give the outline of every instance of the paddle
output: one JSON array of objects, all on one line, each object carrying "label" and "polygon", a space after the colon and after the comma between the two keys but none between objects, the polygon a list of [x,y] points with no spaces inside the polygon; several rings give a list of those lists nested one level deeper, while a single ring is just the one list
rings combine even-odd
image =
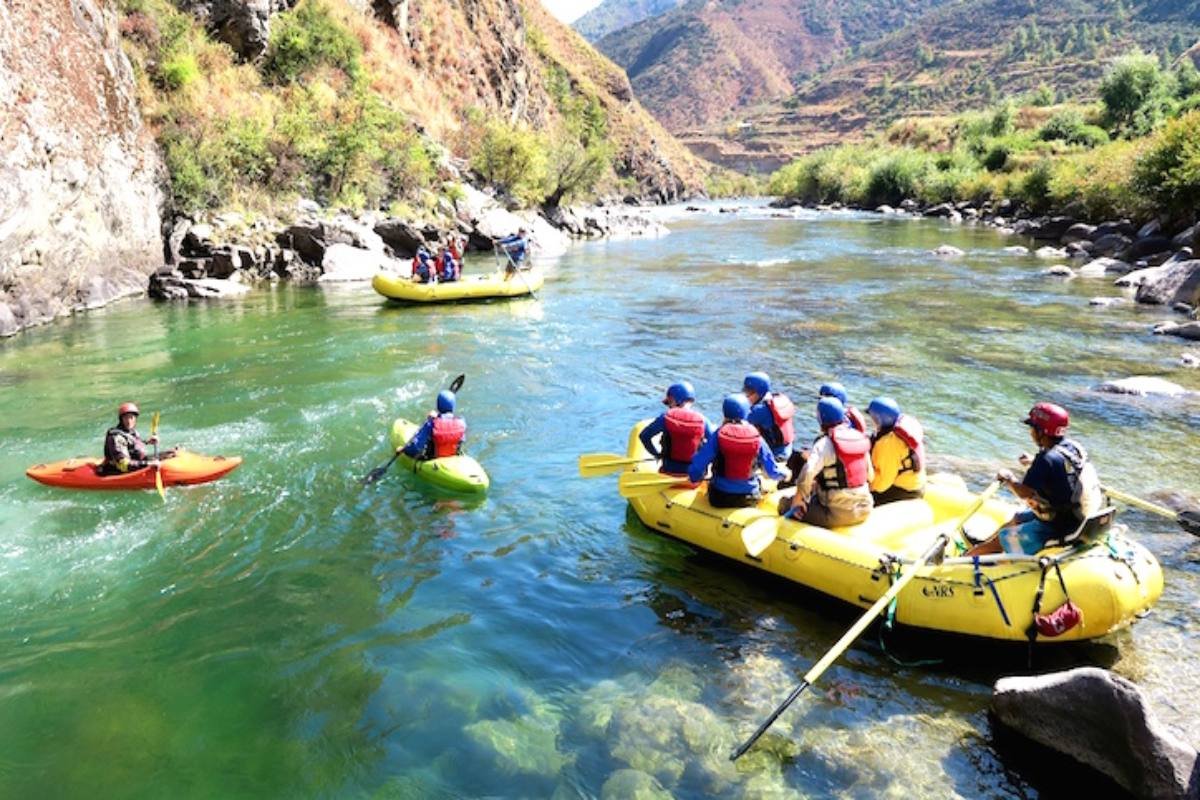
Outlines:
[{"label": "paddle", "polygon": [[773,515],[764,515],[743,526],[741,537],[748,555],[752,557],[757,557],[771,545],[777,539],[777,528],[780,517]]},{"label": "paddle", "polygon": [[1102,489],[1108,496],[1125,504],[1162,517],[1173,520],[1185,531],[1200,537],[1200,510],[1187,510],[1176,512],[1168,508],[1106,486]]},{"label": "paddle", "polygon": [[[155,486],[162,500],[165,502],[165,490],[161,473],[161,463],[159,460],[159,454],[157,440],[153,445],[154,449],[155,471]],[[152,416],[151,423],[151,438],[156,439],[158,426],[160,418],[160,412],[156,411]]]},{"label": "paddle", "polygon": [[517,265],[508,249],[499,245],[498,243],[494,242],[494,248],[503,251],[509,263],[525,285],[534,299],[538,298],[532,286],[525,277],[521,268]]},{"label": "paddle", "polygon": [[[730,758],[735,761],[747,752],[785,710],[836,661],[886,607],[929,561],[944,551],[950,537],[945,533],[940,533],[927,551],[870,608],[804,676],[801,682],[745,742],[732,753]],[[996,480],[976,500],[956,525],[956,530],[961,531],[969,520],[1000,487],[1000,483]]]},{"label": "paddle", "polygon": [[690,480],[685,476],[674,476],[657,473],[651,473],[625,472],[618,478],[618,491],[623,498],[632,499],[647,496],[673,486],[682,488],[690,486]]},{"label": "paddle", "polygon": [[654,461],[657,459],[648,456],[636,458],[625,457],[615,453],[589,453],[578,456],[578,468],[581,477],[595,477],[608,475],[616,472],[627,466]]},{"label": "paddle", "polygon": [[[398,448],[384,465],[372,469],[361,481],[362,485],[369,485],[379,480],[399,457],[402,452],[402,448]],[[452,392],[458,392],[461,388],[465,380],[465,374],[460,374],[450,383],[449,390]]]}]

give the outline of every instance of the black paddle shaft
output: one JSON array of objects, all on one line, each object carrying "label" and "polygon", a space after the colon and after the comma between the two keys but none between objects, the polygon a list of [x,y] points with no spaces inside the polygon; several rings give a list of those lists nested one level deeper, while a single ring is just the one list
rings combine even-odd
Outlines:
[{"label": "black paddle shaft", "polygon": [[1187,510],[1178,513],[1176,520],[1183,530],[1196,536],[1200,536],[1200,511]]},{"label": "black paddle shaft", "polygon": [[758,728],[752,735],[731,754],[730,760],[735,761],[747,752],[778,718],[811,684],[806,680],[802,681],[785,700]]}]

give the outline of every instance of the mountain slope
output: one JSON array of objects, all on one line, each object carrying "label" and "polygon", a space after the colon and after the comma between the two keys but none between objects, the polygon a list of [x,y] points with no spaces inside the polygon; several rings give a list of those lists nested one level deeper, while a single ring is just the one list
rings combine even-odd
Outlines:
[{"label": "mountain slope", "polygon": [[1045,86],[1063,100],[1093,98],[1108,60],[1137,47],[1173,58],[1200,36],[1200,3],[1190,0],[1131,3],[1126,0],[1061,0],[1052,4],[1030,0],[962,0],[931,11],[902,29],[860,48],[799,82],[795,95],[746,113],[744,126],[732,135],[716,125],[696,126],[680,133],[690,147],[721,164],[757,163],[768,169],[824,144],[858,138],[903,116],[946,114],[990,105],[1002,97],[1031,93]]},{"label": "mountain slope", "polygon": [[643,20],[660,15],[680,5],[683,0],[605,0],[572,23],[572,27],[591,42],[595,42],[612,32],[623,29]]},{"label": "mountain slope", "polygon": [[678,8],[610,34],[597,42],[598,49],[626,69],[638,98],[672,131],[719,122],[743,108],[788,96],[792,92],[794,79],[836,59],[843,49],[880,37],[948,0],[788,0],[693,0]]}]

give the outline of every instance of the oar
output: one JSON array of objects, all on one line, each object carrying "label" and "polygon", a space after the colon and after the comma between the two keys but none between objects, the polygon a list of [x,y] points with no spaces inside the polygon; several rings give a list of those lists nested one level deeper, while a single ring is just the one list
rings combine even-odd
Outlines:
[{"label": "oar", "polygon": [[773,515],[765,515],[754,520],[743,527],[741,536],[748,555],[752,557],[757,557],[771,545],[777,539],[777,529],[780,517]]},{"label": "oar", "polygon": [[522,270],[513,259],[511,254],[506,247],[499,246],[496,242],[494,246],[505,253],[508,262],[521,279],[533,298],[537,300],[537,295],[529,281],[525,277]]},{"label": "oar", "polygon": [[618,491],[623,498],[630,499],[647,496],[673,486],[681,487],[690,486],[690,480],[685,476],[673,476],[656,473],[649,473],[627,472],[622,474],[618,480]]},{"label": "oar", "polygon": [[1200,511],[1194,510],[1186,510],[1177,512],[1165,507],[1109,487],[1103,487],[1103,491],[1110,497],[1131,506],[1162,517],[1173,520],[1185,531],[1194,535],[1200,536]]},{"label": "oar", "polygon": [[[361,481],[362,485],[368,485],[377,481],[384,475],[391,466],[398,459],[402,452],[402,448],[398,448],[384,465],[372,469]],[[452,392],[458,392],[461,388],[465,380],[465,374],[460,374],[450,383],[449,390]]]},{"label": "oar", "polygon": [[[927,562],[943,551],[950,538],[945,532],[938,535],[933,544],[889,590],[874,603],[871,607],[805,675],[800,683],[780,706],[776,708],[751,736],[731,754],[731,760],[736,760],[749,750],[783,712],[838,659],[849,646],[888,605]],[[956,530],[961,531],[969,520],[1000,487],[1000,483],[996,480],[980,495],[956,525]]]},{"label": "oar", "polygon": [[[165,490],[161,473],[161,463],[159,460],[159,454],[157,440],[154,444],[155,476],[155,485],[161,499],[165,502]],[[160,412],[156,411],[152,416],[151,423],[151,438],[156,438],[160,416]]]},{"label": "oar", "polygon": [[653,457],[643,457],[635,458],[625,457],[615,453],[589,453],[578,456],[578,467],[581,477],[594,477],[608,475],[628,466],[655,461]]}]

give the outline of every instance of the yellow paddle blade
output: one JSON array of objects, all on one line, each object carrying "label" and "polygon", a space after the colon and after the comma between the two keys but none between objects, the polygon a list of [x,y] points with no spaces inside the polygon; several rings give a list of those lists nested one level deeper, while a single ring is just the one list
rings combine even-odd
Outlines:
[{"label": "yellow paddle blade", "polygon": [[622,497],[629,499],[651,495],[671,487],[685,488],[691,485],[686,477],[663,475],[656,473],[645,473],[627,472],[622,474],[618,480],[618,490]]},{"label": "yellow paddle blade", "polygon": [[612,474],[628,466],[653,460],[649,458],[633,458],[625,457],[615,453],[589,453],[578,456],[578,468],[581,477],[594,477]]},{"label": "yellow paddle blade", "polygon": [[752,557],[757,557],[769,547],[777,539],[777,528],[781,518],[772,514],[757,518],[743,527],[741,537],[748,555]]},{"label": "yellow paddle blade", "polygon": [[162,500],[165,502],[165,492],[160,465],[155,465],[155,486]]},{"label": "yellow paddle blade", "polygon": [[152,415],[151,424],[151,436],[156,435],[159,423],[160,417],[160,412],[156,412]]}]

